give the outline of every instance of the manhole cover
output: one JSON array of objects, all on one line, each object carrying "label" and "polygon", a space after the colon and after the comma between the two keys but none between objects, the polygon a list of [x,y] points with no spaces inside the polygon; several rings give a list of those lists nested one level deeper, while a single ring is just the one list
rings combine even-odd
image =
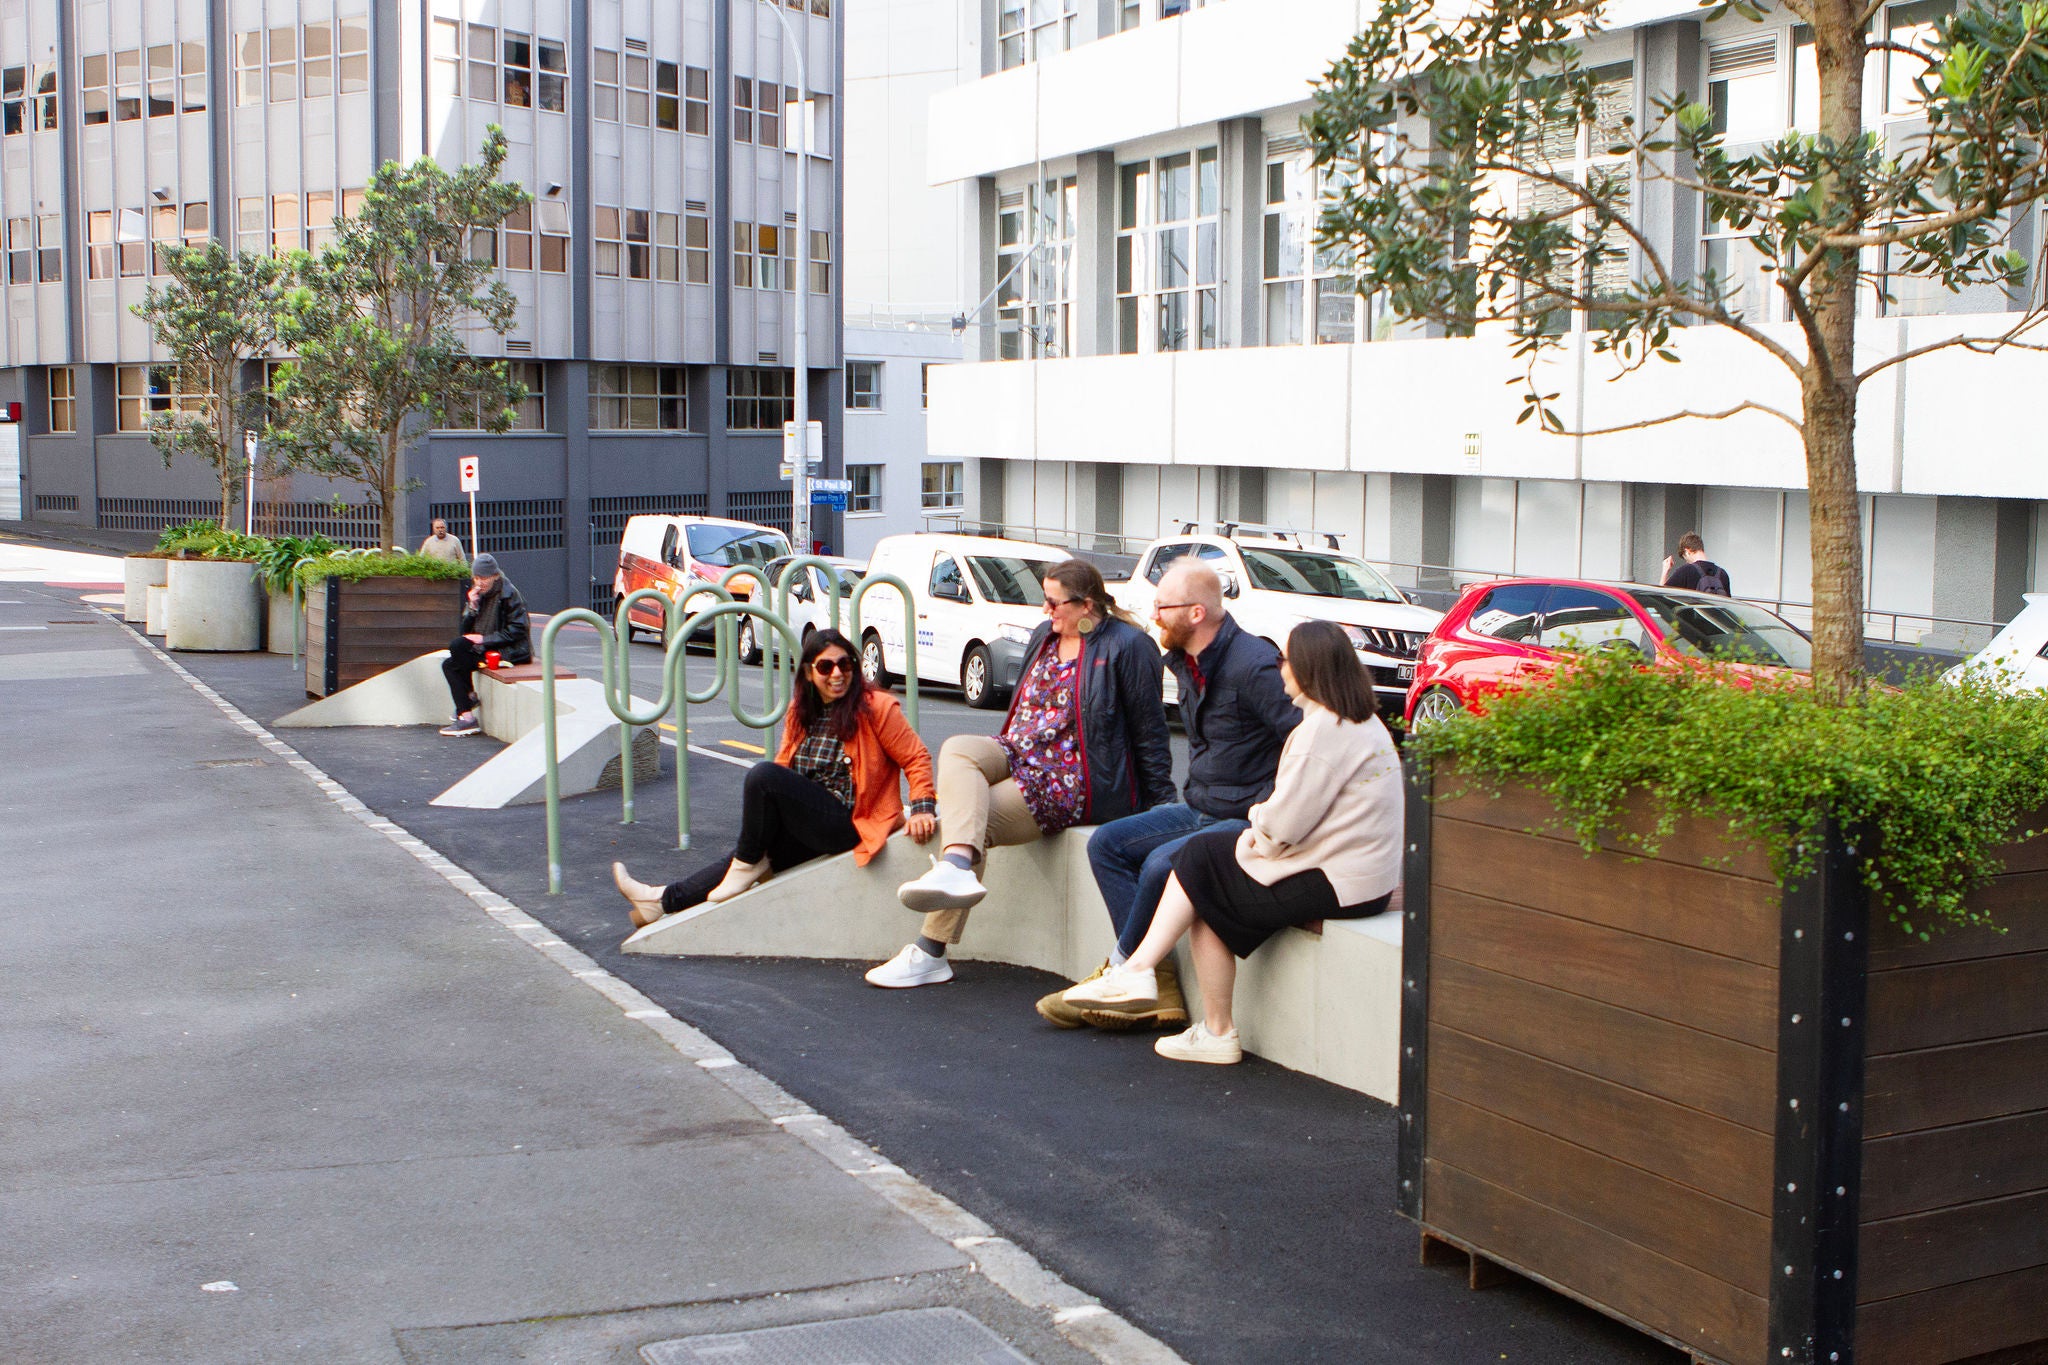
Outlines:
[{"label": "manhole cover", "polygon": [[887,1312],[863,1317],[676,1339],[642,1346],[640,1354],[649,1365],[1006,1365],[1031,1365],[1030,1361],[966,1312],[950,1307]]}]

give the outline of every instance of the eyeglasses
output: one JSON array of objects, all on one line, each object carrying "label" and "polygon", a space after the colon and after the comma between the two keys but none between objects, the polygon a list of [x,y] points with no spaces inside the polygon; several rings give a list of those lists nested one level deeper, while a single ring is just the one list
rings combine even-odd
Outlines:
[{"label": "eyeglasses", "polygon": [[1201,605],[1197,603],[1154,603],[1153,608],[1154,613],[1165,611],[1176,610]]},{"label": "eyeglasses", "polygon": [[1049,608],[1055,608],[1073,605],[1082,601],[1084,599],[1068,598],[1055,598],[1048,595],[1044,599],[1045,605]]},{"label": "eyeglasses", "polygon": [[854,661],[843,656],[820,657],[812,664],[813,670],[822,675],[831,675],[843,672],[850,676],[855,667]]}]

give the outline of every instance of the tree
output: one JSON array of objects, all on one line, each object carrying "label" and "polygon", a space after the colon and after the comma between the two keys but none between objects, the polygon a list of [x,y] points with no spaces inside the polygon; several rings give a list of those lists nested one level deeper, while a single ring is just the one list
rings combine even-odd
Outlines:
[{"label": "tree", "polygon": [[[1925,44],[1894,43],[1867,32],[1884,0],[1782,0],[1811,34],[1817,75],[1818,124],[1738,155],[1715,130],[1714,112],[1681,90],[1653,95],[1643,125],[1615,106],[1598,71],[1581,65],[1581,43],[1599,30],[1604,0],[1500,0],[1437,14],[1429,0],[1387,0],[1319,85],[1308,124],[1315,159],[1338,185],[1319,222],[1319,244],[1350,256],[1360,292],[1382,292],[1394,313],[1467,335],[1492,326],[1513,329],[1528,388],[1523,418],[1563,432],[1537,364],[1574,313],[1583,315],[1593,349],[1626,374],[1654,360],[1673,361],[1679,327],[1726,327],[1762,348],[1796,378],[1801,401],[1792,412],[1750,398],[1719,412],[1681,412],[1576,434],[1595,435],[1678,420],[1763,412],[1787,422],[1802,439],[1811,509],[1815,678],[1826,690],[1847,694],[1862,679],[1862,533],[1855,472],[1854,423],[1859,389],[1876,374],[1942,348],[2048,350],[2025,338],[2044,317],[2038,301],[1996,334],[1947,337],[1856,367],[1855,330],[1860,296],[1885,297],[1890,278],[1929,278],[1952,290],[1979,283],[2023,287],[2029,263],[2007,245],[2015,212],[2048,193],[2048,4],[2025,0],[1970,4],[1935,25]],[[1645,186],[1660,181],[1704,200],[1709,221],[1747,235],[1764,292],[1671,258],[1631,217]],[[1864,123],[1865,58],[1875,51],[1915,64],[1917,130],[1891,143]],[[1588,169],[1563,165],[1559,133],[1585,130],[1611,159]],[[1752,0],[1703,5],[1702,19],[1767,17]],[[1791,329],[1765,326],[1757,315],[1759,291],[1782,298]],[[1865,273],[1863,253],[1892,252],[1890,275]]]},{"label": "tree", "polygon": [[152,288],[133,312],[150,323],[154,340],[169,352],[176,368],[178,399],[170,410],[151,414],[148,431],[168,467],[177,453],[191,453],[214,467],[219,479],[221,527],[228,527],[248,471],[243,438],[263,423],[265,398],[262,388],[245,388],[248,366],[271,350],[284,270],[270,257],[231,252],[216,240],[197,246],[160,247],[160,272],[170,276],[170,284]]},{"label": "tree", "polygon": [[299,464],[327,477],[360,481],[380,508],[380,544],[396,544],[398,498],[420,484],[402,477],[404,456],[421,431],[461,412],[469,427],[480,409],[484,430],[506,431],[527,392],[503,364],[470,355],[464,327],[480,325],[502,336],[512,327],[514,296],[494,274],[495,252],[480,260],[471,248],[530,198],[520,186],[498,182],[508,146],[501,129],[491,126],[478,159],[450,172],[428,157],[404,166],[388,161],[373,175],[360,213],[336,225],[334,240],[316,256],[297,256],[295,285],[287,294],[279,339],[297,358],[283,366],[275,390],[279,413],[273,437]]}]

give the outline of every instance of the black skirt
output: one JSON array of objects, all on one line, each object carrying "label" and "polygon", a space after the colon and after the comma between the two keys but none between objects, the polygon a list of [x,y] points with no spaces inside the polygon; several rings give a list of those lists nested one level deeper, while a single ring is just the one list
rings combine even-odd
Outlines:
[{"label": "black skirt", "polygon": [[1246,958],[1278,930],[1319,920],[1364,918],[1386,910],[1392,894],[1351,906],[1339,906],[1332,886],[1321,870],[1313,869],[1283,879],[1271,886],[1261,884],[1244,871],[1235,854],[1238,831],[1209,831],[1192,836],[1174,855],[1173,869],[1199,916],[1239,958]]}]

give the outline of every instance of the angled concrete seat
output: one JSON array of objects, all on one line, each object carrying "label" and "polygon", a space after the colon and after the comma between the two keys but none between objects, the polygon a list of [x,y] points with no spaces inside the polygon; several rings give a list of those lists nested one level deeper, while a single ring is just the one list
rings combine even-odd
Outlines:
[{"label": "angled concrete seat", "polygon": [[[1240,966],[1233,1009],[1245,1047],[1264,1058],[1392,1102],[1397,1094],[1402,920],[1397,906],[1370,921],[1325,921],[1320,934],[1298,929],[1281,932]],[[896,887],[926,871],[935,845],[918,846],[898,833],[866,868],[856,867],[851,853],[806,863],[732,899],[664,917],[625,940],[627,953],[675,956],[781,956],[879,961],[891,956],[916,934],[920,917],[897,902]],[[973,913],[952,958],[1011,963],[1074,979],[1093,971],[1114,947],[1114,935],[1085,853],[1090,828],[1078,828],[1020,847],[991,849],[983,878],[991,893]],[[1182,946],[1180,975],[1192,1009],[1199,1009],[1199,988]]]}]

